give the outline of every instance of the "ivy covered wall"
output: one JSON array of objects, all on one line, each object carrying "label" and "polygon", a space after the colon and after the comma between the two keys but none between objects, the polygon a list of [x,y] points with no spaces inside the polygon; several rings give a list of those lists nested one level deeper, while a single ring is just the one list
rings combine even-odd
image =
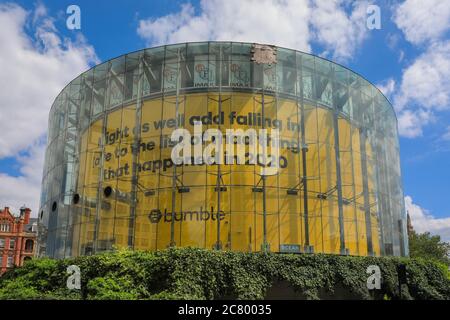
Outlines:
[{"label": "ivy covered wall", "polygon": [[[447,266],[433,262],[416,259],[387,257],[361,257],[318,254],[300,254],[244,253],[187,248],[175,248],[154,252],[123,250],[65,260],[37,259],[28,262],[22,267],[10,271],[0,278],[0,299],[337,299],[400,299],[397,269],[400,264],[406,265],[406,284],[402,286],[401,299],[450,299],[450,278]],[[367,286],[367,268],[371,265],[377,265],[381,272],[381,289],[368,291]],[[81,272],[81,290],[67,290],[68,265],[77,265]]]}]

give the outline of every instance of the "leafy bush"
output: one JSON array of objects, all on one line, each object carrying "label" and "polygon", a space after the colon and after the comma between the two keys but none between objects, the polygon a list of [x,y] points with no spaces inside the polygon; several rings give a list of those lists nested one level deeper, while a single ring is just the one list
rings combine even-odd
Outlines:
[{"label": "leafy bush", "polygon": [[450,243],[445,242],[441,241],[440,235],[432,235],[428,232],[420,234],[413,231],[409,233],[409,242],[410,256],[413,258],[421,258],[429,260],[433,260],[439,262],[448,266],[450,265]]},{"label": "leafy bush", "polygon": [[[0,299],[198,299],[254,299],[277,298],[332,299],[338,298],[357,299],[399,299],[397,268],[398,264],[406,264],[408,284],[403,286],[401,298],[406,299],[450,299],[450,281],[448,271],[444,265],[429,260],[388,257],[361,257],[318,254],[304,254],[246,253],[188,248],[171,248],[156,252],[121,250],[94,255],[61,260],[55,260],[46,258],[29,261],[23,267],[13,269],[0,278]],[[382,282],[381,289],[369,291],[366,285],[368,275],[365,271],[369,265],[378,265],[381,270]],[[81,290],[70,290],[66,288],[67,275],[66,270],[69,265],[78,265],[81,270]]]}]

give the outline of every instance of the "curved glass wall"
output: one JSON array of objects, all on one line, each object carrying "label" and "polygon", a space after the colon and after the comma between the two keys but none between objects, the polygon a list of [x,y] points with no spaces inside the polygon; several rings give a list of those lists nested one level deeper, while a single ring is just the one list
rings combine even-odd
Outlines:
[{"label": "curved glass wall", "polygon": [[[118,247],[153,250],[174,246],[190,246],[241,251],[309,252],[360,255],[408,255],[406,222],[401,181],[396,117],[392,107],[383,95],[365,79],[343,67],[318,57],[289,49],[234,42],[204,42],[163,46],[131,53],[103,63],[80,75],[59,94],[50,111],[48,141],[42,187],[40,217],[40,254],[58,258],[90,254]],[[214,128],[225,134],[227,129],[278,129],[280,137],[279,170],[275,175],[261,176],[259,164],[195,164],[173,165],[171,152],[175,142],[169,138],[175,129],[182,128],[194,133],[193,121],[202,121],[203,130]]]}]

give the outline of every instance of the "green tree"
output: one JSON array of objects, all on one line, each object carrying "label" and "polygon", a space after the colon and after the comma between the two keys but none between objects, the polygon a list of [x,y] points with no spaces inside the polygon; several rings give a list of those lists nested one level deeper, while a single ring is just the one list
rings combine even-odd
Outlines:
[{"label": "green tree", "polygon": [[442,241],[439,235],[432,235],[428,232],[420,234],[413,231],[409,234],[409,244],[410,254],[411,258],[418,258],[429,259],[444,263],[450,266],[450,244]]}]

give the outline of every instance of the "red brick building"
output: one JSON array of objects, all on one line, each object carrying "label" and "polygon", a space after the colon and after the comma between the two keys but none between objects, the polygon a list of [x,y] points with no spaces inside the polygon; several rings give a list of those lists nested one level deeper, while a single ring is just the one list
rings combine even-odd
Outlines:
[{"label": "red brick building", "polygon": [[21,266],[25,260],[32,258],[35,254],[36,242],[37,219],[30,218],[31,210],[24,207],[20,209],[20,213],[18,217],[11,213],[8,207],[6,207],[2,210],[0,210],[0,275],[14,266]]}]

